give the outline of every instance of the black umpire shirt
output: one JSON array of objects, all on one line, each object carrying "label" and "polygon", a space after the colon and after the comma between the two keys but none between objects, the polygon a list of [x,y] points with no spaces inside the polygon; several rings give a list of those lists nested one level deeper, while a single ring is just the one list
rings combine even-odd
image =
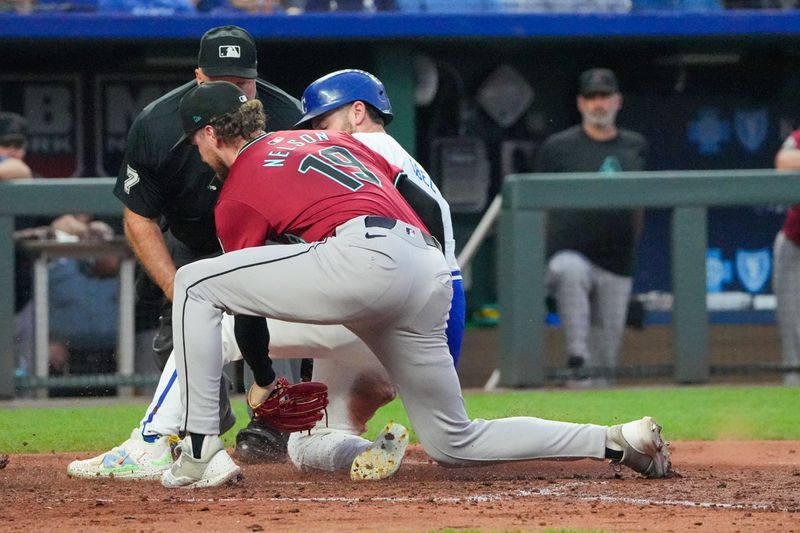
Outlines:
[{"label": "black umpire shirt", "polygon": [[[197,84],[194,80],[173,90],[146,106],[132,124],[128,137],[125,155],[113,192],[127,208],[139,215],[150,219],[162,216],[171,234],[188,248],[191,255],[201,257],[221,251],[216,235],[213,212],[221,184],[215,178],[214,172],[201,159],[197,148],[189,143],[170,151],[175,142],[183,133],[178,109],[181,97]],[[291,129],[302,115],[299,101],[275,86],[257,78],[257,97],[264,105],[268,130]]]}]

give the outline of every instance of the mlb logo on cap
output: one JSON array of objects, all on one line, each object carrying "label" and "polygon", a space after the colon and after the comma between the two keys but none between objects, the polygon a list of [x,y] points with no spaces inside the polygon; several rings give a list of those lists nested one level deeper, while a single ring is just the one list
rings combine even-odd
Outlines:
[{"label": "mlb logo on cap", "polygon": [[249,79],[257,78],[257,54],[255,42],[250,34],[245,30],[237,26],[220,26],[207,31],[202,38],[198,58],[198,65],[208,77],[239,77]]},{"label": "mlb logo on cap", "polygon": [[219,58],[241,58],[241,50],[240,46],[236,45],[224,45],[219,47]]}]

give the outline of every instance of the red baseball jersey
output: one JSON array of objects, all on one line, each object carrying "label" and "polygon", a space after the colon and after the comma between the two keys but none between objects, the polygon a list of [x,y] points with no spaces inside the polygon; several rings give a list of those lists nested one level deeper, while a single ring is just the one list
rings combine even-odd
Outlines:
[{"label": "red baseball jersey", "polygon": [[427,231],[423,223],[393,185],[395,176],[402,171],[347,133],[330,131],[297,130],[275,132],[261,136],[244,147],[231,167],[215,208],[217,234],[223,249],[228,252],[244,248],[264,245],[267,241],[294,242],[301,240],[307,242],[319,241],[334,234],[336,227],[357,216],[372,215],[393,218]]}]

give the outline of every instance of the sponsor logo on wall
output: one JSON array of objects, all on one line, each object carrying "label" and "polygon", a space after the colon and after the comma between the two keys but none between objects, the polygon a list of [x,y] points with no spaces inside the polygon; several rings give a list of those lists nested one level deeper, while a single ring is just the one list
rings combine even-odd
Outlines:
[{"label": "sponsor logo on wall", "polygon": [[139,76],[122,74],[121,75],[99,75],[95,77],[95,109],[102,110],[95,115],[95,151],[96,171],[99,176],[117,176],[124,155],[128,132],[131,125],[136,117],[146,105],[171,90],[188,81],[186,76]]},{"label": "sponsor logo on wall", "polygon": [[707,156],[713,156],[719,154],[730,142],[734,142],[747,152],[752,154],[760,152],[765,146],[768,136],[770,125],[769,111],[765,107],[754,109],[735,109],[731,116],[721,109],[716,107],[704,107],[698,109],[694,117],[687,123],[687,138],[690,143],[695,145],[699,154]]},{"label": "sponsor logo on wall", "polygon": [[741,284],[749,293],[756,293],[760,292],[768,280],[771,269],[771,254],[769,248],[754,250],[736,249],[736,266],[737,276]]},{"label": "sponsor logo on wall", "polygon": [[28,125],[28,147],[26,161],[36,174],[45,177],[69,177],[82,175],[84,146],[82,86],[79,75],[35,75],[7,74],[0,76],[0,109],[18,113],[26,118]]},{"label": "sponsor logo on wall", "polygon": [[757,294],[763,291],[769,279],[772,266],[771,252],[769,248],[756,249],[752,250],[737,248],[734,253],[734,261],[726,259],[723,251],[719,248],[708,248],[706,258],[706,286],[708,292],[713,293],[732,289],[736,289],[735,284],[737,280],[742,288],[752,294]]},{"label": "sponsor logo on wall", "polygon": [[766,108],[751,110],[740,109],[735,111],[733,120],[736,136],[740,143],[748,152],[753,153],[758,152],[763,145],[766,139],[769,126],[769,116]]}]

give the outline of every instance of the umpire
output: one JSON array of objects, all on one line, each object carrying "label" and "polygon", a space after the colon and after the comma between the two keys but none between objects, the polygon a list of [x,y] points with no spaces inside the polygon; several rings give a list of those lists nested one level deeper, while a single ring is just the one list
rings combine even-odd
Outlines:
[{"label": "umpire", "polygon": [[[134,121],[129,132],[124,158],[113,193],[125,204],[123,218],[126,237],[149,277],[143,276],[137,284],[137,295],[141,301],[155,292],[160,302],[159,330],[152,344],[162,370],[172,350],[171,310],[174,278],[177,268],[199,259],[215,256],[222,252],[215,232],[214,209],[221,186],[213,171],[202,162],[196,147],[189,144],[173,147],[174,141],[183,131],[178,109],[181,98],[192,88],[205,82],[223,80],[236,84],[250,99],[258,98],[264,106],[268,119],[268,127],[273,130],[290,129],[301,117],[299,102],[277,87],[257,78],[257,53],[254,39],[245,29],[235,26],[224,26],[209,29],[201,39],[195,79],[175,89],[147,105]],[[285,437],[253,420],[237,436],[236,456],[244,462],[283,460],[285,456]],[[235,420],[227,395],[227,386],[223,380],[220,396],[220,428],[225,431],[234,425]],[[278,369],[293,378],[291,369]]]}]

